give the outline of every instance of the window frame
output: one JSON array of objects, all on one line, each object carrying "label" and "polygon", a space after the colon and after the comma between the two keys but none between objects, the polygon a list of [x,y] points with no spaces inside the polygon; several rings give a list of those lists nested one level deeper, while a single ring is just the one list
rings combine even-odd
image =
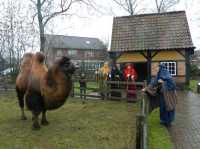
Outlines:
[{"label": "window frame", "polygon": [[[167,69],[170,73],[172,76],[176,76],[177,74],[177,66],[176,62],[161,62],[160,63],[164,64],[165,68],[167,68]],[[172,64],[173,63],[174,65],[174,70],[171,69],[171,70],[168,68],[173,67]],[[172,72],[173,71],[176,73],[172,74]],[[168,66],[165,65],[166,63],[167,65]],[[171,64],[171,66],[168,65]]]},{"label": "window frame", "polygon": [[[57,50],[57,56],[58,57],[62,56],[62,50]],[[61,52],[61,55],[59,54],[58,53],[59,52]]]},{"label": "window frame", "polygon": [[[98,57],[103,57],[103,51],[98,51]],[[99,54],[100,52],[101,54],[102,55]]]},{"label": "window frame", "polygon": [[[85,51],[85,57],[93,57],[93,51]],[[88,56],[88,52],[92,53],[90,54],[92,55]]]},{"label": "window frame", "polygon": [[[73,50],[69,49],[68,52],[68,56],[70,57],[77,57],[78,53],[77,50]],[[73,53],[70,55],[69,56],[69,51]],[[74,51],[76,51],[76,55],[74,56]]]}]

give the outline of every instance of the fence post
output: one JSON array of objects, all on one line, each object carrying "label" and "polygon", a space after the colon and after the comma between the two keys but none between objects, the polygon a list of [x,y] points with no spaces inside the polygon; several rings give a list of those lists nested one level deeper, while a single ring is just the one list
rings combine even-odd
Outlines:
[{"label": "fence post", "polygon": [[143,88],[147,87],[147,80],[144,80],[143,83]]},{"label": "fence post", "polygon": [[72,89],[71,96],[74,97],[74,78],[72,78]]},{"label": "fence post", "polygon": [[140,149],[141,143],[141,139],[143,139],[141,133],[142,135],[142,127],[141,123],[145,123],[146,119],[146,115],[144,114],[137,114],[136,119],[136,149]]},{"label": "fence post", "polygon": [[7,89],[7,77],[8,76],[4,75],[4,87],[6,91]]},{"label": "fence post", "polygon": [[107,88],[106,79],[103,79],[103,87],[104,99],[105,101],[107,98]]}]

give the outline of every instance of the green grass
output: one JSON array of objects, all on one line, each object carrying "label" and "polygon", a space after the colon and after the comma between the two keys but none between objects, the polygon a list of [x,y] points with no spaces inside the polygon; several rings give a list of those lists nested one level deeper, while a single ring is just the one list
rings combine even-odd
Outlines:
[{"label": "green grass", "polygon": [[[99,83],[95,82],[87,82],[86,84],[87,88],[97,88],[97,85],[99,89]],[[80,83],[79,82],[75,82],[74,85],[76,87],[80,87]],[[80,89],[74,89],[75,94],[76,93],[80,93]],[[89,94],[93,92],[92,90],[86,90],[86,94]]]},{"label": "green grass", "polygon": [[163,124],[160,124],[159,109],[158,107],[156,110],[155,108],[151,114],[147,116],[147,122],[148,126],[147,135],[147,143],[148,149],[171,149],[172,145],[167,135],[167,131]]},{"label": "green grass", "polygon": [[197,93],[197,83],[200,83],[200,80],[190,80],[190,84],[189,87],[191,88],[192,92]]},{"label": "green grass", "polygon": [[[49,125],[45,126],[41,125],[41,130],[32,130],[32,126],[33,122],[31,119],[31,111],[24,111],[28,119],[26,120],[21,120],[21,110],[19,107],[18,102],[15,91],[0,91],[0,149],[14,148],[27,149],[52,149],[56,148],[70,149],[81,148],[89,149],[98,148],[102,149],[106,148],[113,149],[127,149],[127,142],[129,138],[128,129],[129,125],[130,138],[129,145],[130,147],[134,137],[135,132],[135,128],[136,114],[140,112],[140,104],[120,102],[116,101],[109,101],[90,99],[73,98],[69,98],[63,106],[57,110],[47,111],[47,114],[46,114]],[[76,130],[72,127],[79,127],[81,130]],[[41,114],[39,117],[39,122],[41,119]],[[83,101],[88,103],[83,103]]]}]

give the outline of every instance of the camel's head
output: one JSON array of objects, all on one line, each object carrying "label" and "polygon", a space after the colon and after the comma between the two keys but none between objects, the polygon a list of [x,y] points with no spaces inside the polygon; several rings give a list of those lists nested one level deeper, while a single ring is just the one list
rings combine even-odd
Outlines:
[{"label": "camel's head", "polygon": [[79,65],[77,63],[70,61],[70,59],[69,58],[65,56],[60,56],[62,57],[57,58],[55,62],[58,67],[60,67],[60,68],[64,73],[73,74],[77,68],[78,69],[79,69]]}]

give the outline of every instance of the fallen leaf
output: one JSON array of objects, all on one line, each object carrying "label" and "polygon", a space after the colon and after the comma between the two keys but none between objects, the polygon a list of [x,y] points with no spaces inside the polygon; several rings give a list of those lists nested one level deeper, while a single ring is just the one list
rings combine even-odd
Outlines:
[{"label": "fallen leaf", "polygon": [[155,129],[154,127],[153,131],[157,130]]}]

